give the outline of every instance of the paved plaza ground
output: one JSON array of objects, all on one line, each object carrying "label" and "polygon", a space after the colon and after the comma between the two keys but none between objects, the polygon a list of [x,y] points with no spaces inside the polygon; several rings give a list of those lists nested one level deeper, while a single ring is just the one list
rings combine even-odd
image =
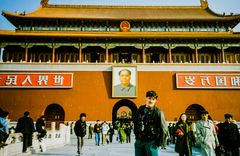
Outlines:
[{"label": "paved plaza ground", "polygon": [[[83,156],[134,156],[134,144],[135,140],[133,135],[132,137],[132,142],[130,143],[125,143],[121,144],[117,142],[115,138],[113,143],[104,145],[96,146],[94,142],[94,139],[85,139],[85,144],[83,148]],[[32,155],[39,156],[72,156],[77,155],[77,140],[76,138],[73,134],[71,137],[71,143],[63,147],[47,150],[47,151],[43,153],[34,154]],[[178,155],[174,150],[174,145],[169,145],[166,150],[164,150],[160,149],[159,154],[159,156],[178,156]],[[193,152],[193,156],[200,156],[199,152],[198,152],[194,148]]]}]

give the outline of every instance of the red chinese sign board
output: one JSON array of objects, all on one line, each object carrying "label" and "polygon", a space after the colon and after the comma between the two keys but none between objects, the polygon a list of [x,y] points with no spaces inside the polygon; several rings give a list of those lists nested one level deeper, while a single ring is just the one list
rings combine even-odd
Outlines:
[{"label": "red chinese sign board", "polygon": [[217,74],[197,73],[177,73],[176,76],[176,83],[177,88],[196,89],[240,89],[240,73],[234,74]]},{"label": "red chinese sign board", "polygon": [[0,88],[72,88],[73,82],[73,73],[0,73]]}]

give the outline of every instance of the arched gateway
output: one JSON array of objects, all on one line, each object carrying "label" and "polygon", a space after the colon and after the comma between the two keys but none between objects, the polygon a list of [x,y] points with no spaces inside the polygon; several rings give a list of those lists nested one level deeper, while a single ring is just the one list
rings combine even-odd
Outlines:
[{"label": "arched gateway", "polygon": [[185,112],[187,115],[189,120],[192,121],[196,121],[201,119],[201,111],[205,110],[201,105],[197,104],[193,104],[191,105],[187,108]]},{"label": "arched gateway", "polygon": [[[125,106],[129,108],[131,110],[132,116],[132,117],[135,116],[135,115],[137,111],[137,107],[132,101],[125,99],[123,100],[121,100],[117,102],[114,106],[112,110],[112,120],[113,122],[117,120],[117,113],[120,108]],[[132,118],[128,119],[131,120],[132,120]]]},{"label": "arched gateway", "polygon": [[49,105],[48,105],[46,109],[44,114],[46,118],[46,127],[49,128],[51,127],[51,122],[56,122],[56,129],[60,129],[59,128],[60,123],[63,123],[65,119],[65,113],[63,108],[58,104],[51,104]]}]

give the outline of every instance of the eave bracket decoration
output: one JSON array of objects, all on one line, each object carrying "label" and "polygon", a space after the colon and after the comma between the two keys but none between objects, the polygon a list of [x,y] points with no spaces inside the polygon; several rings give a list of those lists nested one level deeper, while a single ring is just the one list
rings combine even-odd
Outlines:
[{"label": "eave bracket decoration", "polygon": [[131,26],[129,22],[127,21],[122,21],[120,24],[120,30],[123,32],[128,32],[130,30]]},{"label": "eave bracket decoration", "polygon": [[43,8],[48,6],[48,1],[50,0],[41,0],[40,4],[41,4]]}]

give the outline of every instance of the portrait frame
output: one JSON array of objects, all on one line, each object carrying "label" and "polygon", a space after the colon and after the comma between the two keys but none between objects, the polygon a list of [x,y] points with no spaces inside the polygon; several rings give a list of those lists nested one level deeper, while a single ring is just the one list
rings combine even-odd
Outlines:
[{"label": "portrait frame", "polygon": [[[136,98],[137,96],[138,88],[138,84],[137,86],[138,81],[137,66],[125,65],[117,66],[112,66],[112,97],[115,98]],[[122,83],[120,79],[120,71],[125,71],[127,70],[131,72],[130,75],[130,80],[129,87],[126,88],[126,89],[122,87],[120,87]],[[119,88],[123,88],[121,89]]]}]

